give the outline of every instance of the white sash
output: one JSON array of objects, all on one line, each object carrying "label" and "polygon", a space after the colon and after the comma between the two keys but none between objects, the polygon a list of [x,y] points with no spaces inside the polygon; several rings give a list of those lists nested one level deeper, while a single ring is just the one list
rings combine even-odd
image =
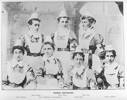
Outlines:
[{"label": "white sash", "polygon": [[[23,83],[23,81],[25,78],[27,70],[26,66],[22,63],[18,63],[14,61],[13,61],[9,63],[8,66],[8,71],[9,81],[12,83],[20,84],[22,81]],[[16,67],[16,64],[18,68],[18,66],[22,66],[22,67],[21,71],[20,68],[15,69],[17,68],[13,68]]]},{"label": "white sash", "polygon": [[80,78],[76,78],[75,75],[77,73],[81,74],[82,73],[84,69],[84,66],[81,66],[81,68],[74,68],[73,73],[73,84],[79,87],[86,87],[87,85],[87,80],[86,76],[87,72],[86,74],[87,70],[88,69],[85,69],[85,73],[84,71],[83,76],[80,80]]},{"label": "white sash", "polygon": [[107,82],[109,82],[109,84],[114,85],[118,84],[118,75],[117,77],[119,69],[119,65],[116,63],[114,63],[110,65],[106,64],[105,67],[105,72],[104,72]]}]

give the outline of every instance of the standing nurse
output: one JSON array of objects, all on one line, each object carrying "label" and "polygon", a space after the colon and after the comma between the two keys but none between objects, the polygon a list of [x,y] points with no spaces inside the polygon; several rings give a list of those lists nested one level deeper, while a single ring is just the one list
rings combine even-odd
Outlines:
[{"label": "standing nurse", "polygon": [[70,18],[67,14],[66,10],[64,8],[60,13],[58,17],[57,16],[58,27],[55,33],[53,34],[52,35],[52,36],[55,46],[57,58],[58,56],[60,60],[61,60],[63,68],[63,72],[65,81],[66,84],[67,80],[67,75],[68,77],[67,73],[68,67],[70,65],[68,65],[70,62],[69,63],[70,59],[70,55],[68,45],[69,41],[73,39],[76,39],[76,37],[74,33],[74,31],[73,33],[69,26]]},{"label": "standing nurse", "polygon": [[90,52],[91,54],[94,53],[96,45],[99,44],[103,44],[103,40],[104,40],[101,34],[97,34],[95,30],[94,26],[96,22],[96,19],[94,17],[88,10],[84,5],[80,10],[81,17],[80,18],[79,34],[79,44],[83,51],[84,51],[85,55],[88,55],[86,59],[90,59],[91,57]]},{"label": "standing nurse", "polygon": [[41,60],[38,60],[40,55],[42,46],[43,44],[44,38],[43,33],[42,35],[39,31],[40,25],[40,21],[41,21],[37,12],[34,12],[30,17],[27,22],[28,22],[28,29],[29,29],[27,33],[20,37],[20,38],[18,39],[22,41],[27,52],[26,62],[31,66],[33,67],[35,73],[36,75],[37,70],[39,65],[38,65],[39,63],[37,62]]}]

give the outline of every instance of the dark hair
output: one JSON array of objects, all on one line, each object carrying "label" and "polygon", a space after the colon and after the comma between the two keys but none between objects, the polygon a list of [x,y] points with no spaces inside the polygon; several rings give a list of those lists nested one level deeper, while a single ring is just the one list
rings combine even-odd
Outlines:
[{"label": "dark hair", "polygon": [[106,53],[107,52],[103,51],[99,53],[99,57],[102,61],[103,60],[105,59],[105,55]]},{"label": "dark hair", "polygon": [[32,21],[35,20],[40,22],[41,20],[37,18],[32,18],[34,19],[30,19],[28,22],[29,25],[32,25]]},{"label": "dark hair", "polygon": [[13,46],[12,50],[12,54],[13,54],[15,49],[18,49],[22,51],[22,52],[24,56],[25,50],[23,46]]},{"label": "dark hair", "polygon": [[96,21],[93,17],[89,16],[83,16],[82,15],[81,20],[85,19],[89,19],[87,20],[91,23],[89,24],[96,23]]},{"label": "dark hair", "polygon": [[112,50],[112,52],[114,56],[115,58],[116,56],[116,51],[114,50]]},{"label": "dark hair", "polygon": [[69,39],[68,42],[67,48],[71,49],[70,48],[70,44],[75,41],[77,43],[78,45],[78,43],[77,39],[73,38],[74,39]]},{"label": "dark hair", "polygon": [[90,23],[96,23],[96,20],[92,17],[89,16],[87,17]]},{"label": "dark hair", "polygon": [[113,56],[116,57],[116,51],[114,50],[110,50],[105,52],[112,52]]},{"label": "dark hair", "polygon": [[90,45],[89,48],[90,51],[91,49],[92,53],[93,54],[94,54],[96,49],[97,49],[97,47],[93,45]]},{"label": "dark hair", "polygon": [[60,22],[60,19],[63,18],[68,18],[66,19],[70,20],[70,18],[66,16],[62,16],[64,17],[59,17],[58,16],[57,21]]},{"label": "dark hair", "polygon": [[[89,46],[89,50],[92,50],[92,54],[94,54],[97,48],[97,45],[96,47],[97,43],[96,45],[91,45]],[[101,44],[100,44],[104,50],[105,45]]]},{"label": "dark hair", "polygon": [[69,41],[70,45],[73,41],[77,41],[75,42],[78,43],[77,39],[73,38],[74,39],[70,39]]},{"label": "dark hair", "polygon": [[74,53],[73,54],[72,59],[74,59],[76,55],[78,55],[82,56],[84,62],[84,59],[85,55],[81,52],[76,52]]},{"label": "dark hair", "polygon": [[48,42],[44,42],[43,46],[49,44],[53,49],[54,51],[55,49],[54,43]]}]

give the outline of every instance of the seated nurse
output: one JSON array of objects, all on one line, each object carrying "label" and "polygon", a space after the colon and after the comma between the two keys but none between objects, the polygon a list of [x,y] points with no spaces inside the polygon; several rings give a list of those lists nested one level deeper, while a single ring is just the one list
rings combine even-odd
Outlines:
[{"label": "seated nurse", "polygon": [[71,81],[72,87],[72,89],[75,89],[73,90],[78,89],[95,89],[96,80],[95,79],[94,73],[91,68],[90,70],[89,67],[83,62],[85,61],[83,52],[81,50],[78,46],[75,52],[74,52],[72,57],[73,61],[73,64],[71,69],[70,70],[70,76],[72,83]]},{"label": "seated nurse", "polygon": [[54,49],[55,51],[54,44],[49,40],[45,40],[44,44],[42,48],[43,53],[44,53],[42,57],[42,61],[43,63],[42,67],[43,71],[42,73],[45,81],[45,85],[44,83],[42,89],[56,89],[63,88],[58,84],[63,81],[63,76],[62,78],[63,73],[62,72],[62,68],[60,60],[56,57],[54,55]]},{"label": "seated nurse", "polygon": [[21,43],[17,41],[17,43],[13,46],[12,51],[13,56],[12,60],[8,62],[7,67],[8,68],[7,71],[6,79],[4,81],[3,79],[3,84],[8,86],[7,87],[7,88],[12,89],[16,88],[21,89],[25,88],[26,86],[27,85],[31,83],[31,82],[34,78],[32,71],[32,68],[27,65],[24,61],[23,59],[24,59],[25,50],[23,46],[21,46]]},{"label": "seated nurse", "polygon": [[123,88],[124,86],[124,67],[118,64],[115,59],[116,57],[116,52],[113,48],[112,45],[107,45],[105,48],[105,53],[106,51],[105,58],[104,73],[105,76],[107,81],[108,82],[110,86],[109,85],[108,89],[114,89]]}]

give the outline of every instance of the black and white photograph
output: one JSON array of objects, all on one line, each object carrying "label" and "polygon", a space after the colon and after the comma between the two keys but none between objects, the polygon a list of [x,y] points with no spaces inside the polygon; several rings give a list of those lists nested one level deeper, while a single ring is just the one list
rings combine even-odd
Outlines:
[{"label": "black and white photograph", "polygon": [[80,90],[84,91],[89,90],[125,90],[125,68],[124,25],[124,1],[26,1],[15,1],[11,2],[7,1],[1,3],[2,6],[1,15],[1,81],[1,88],[4,92],[4,90],[38,90],[42,91],[47,90]]}]

